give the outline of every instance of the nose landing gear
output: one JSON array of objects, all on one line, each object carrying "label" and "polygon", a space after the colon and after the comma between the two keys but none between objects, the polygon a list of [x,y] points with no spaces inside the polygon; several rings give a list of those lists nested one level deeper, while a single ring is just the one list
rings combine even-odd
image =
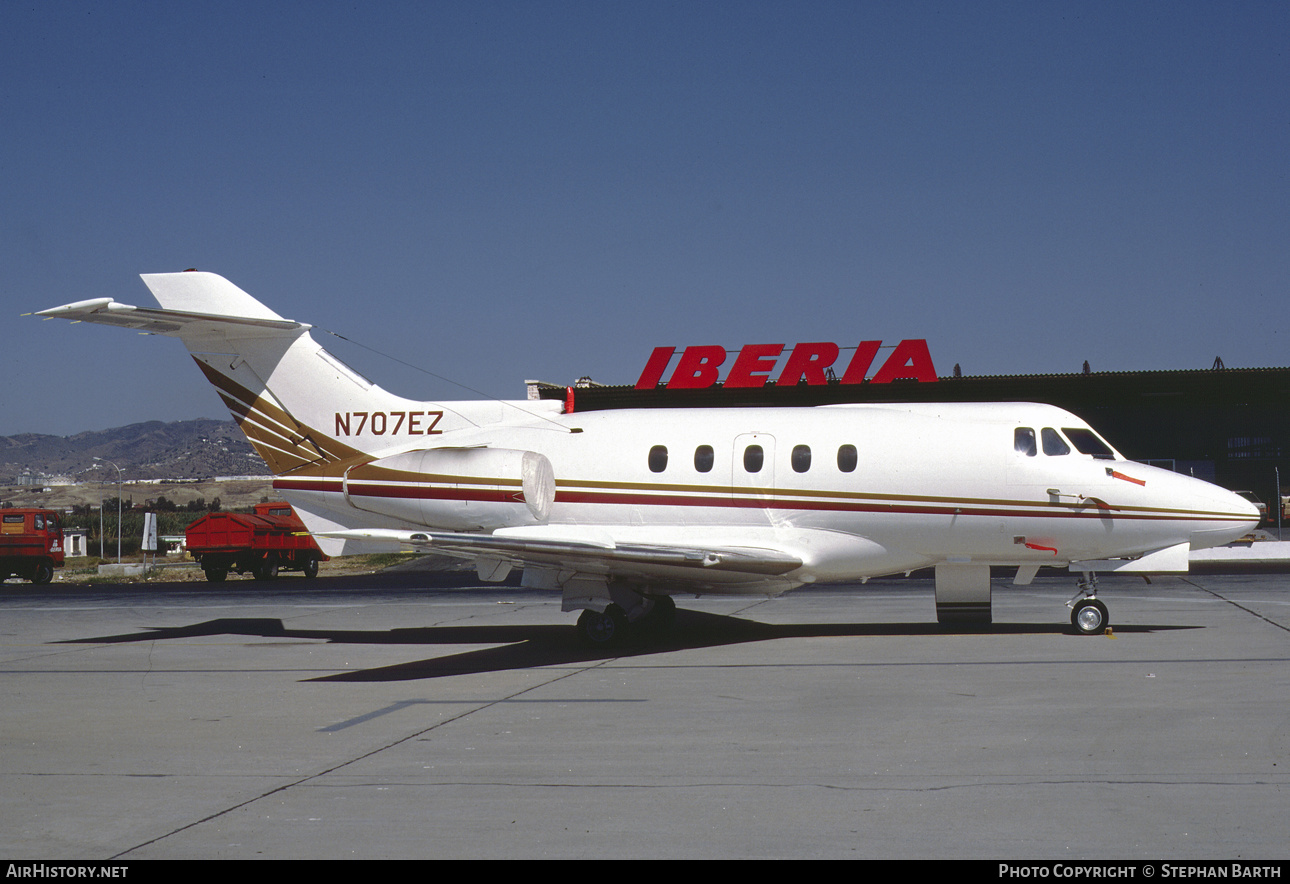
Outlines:
[{"label": "nose landing gear", "polygon": [[1087,635],[1099,635],[1104,633],[1109,625],[1109,617],[1106,605],[1096,598],[1097,580],[1093,572],[1085,572],[1079,581],[1079,592],[1066,605],[1072,609],[1071,624],[1080,632]]}]

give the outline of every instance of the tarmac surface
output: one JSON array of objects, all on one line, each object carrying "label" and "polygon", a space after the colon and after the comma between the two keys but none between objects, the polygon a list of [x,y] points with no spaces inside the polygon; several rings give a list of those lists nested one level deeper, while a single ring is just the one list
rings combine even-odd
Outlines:
[{"label": "tarmac surface", "polygon": [[776,599],[682,596],[675,629],[666,639],[600,655],[580,647],[557,595],[508,587],[455,586],[461,576],[404,574],[252,582],[34,587],[12,582],[0,589],[0,855],[31,860],[189,858],[968,858],[999,860],[1279,860],[1290,850],[1290,575],[1264,574],[1102,579],[1114,636],[1076,636],[1063,603],[1075,592],[1073,578],[1043,577],[1027,588],[995,580],[993,626],[977,631],[937,627],[930,581],[915,579],[801,590]]}]

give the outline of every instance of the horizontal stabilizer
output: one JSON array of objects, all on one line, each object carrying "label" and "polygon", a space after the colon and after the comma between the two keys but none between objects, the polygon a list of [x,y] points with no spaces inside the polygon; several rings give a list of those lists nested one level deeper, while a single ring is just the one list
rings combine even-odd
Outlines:
[{"label": "horizontal stabilizer", "polygon": [[35,315],[137,329],[143,332],[176,336],[186,328],[197,323],[238,326],[286,331],[309,329],[308,325],[285,319],[223,277],[207,272],[188,271],[179,273],[145,274],[141,277],[161,305],[161,309],[134,306],[117,302],[110,298],[89,299],[41,311]]},{"label": "horizontal stabilizer", "polygon": [[175,336],[193,323],[209,323],[271,329],[284,331],[309,329],[308,325],[290,320],[193,312],[152,308],[142,308],[117,302],[110,298],[102,298],[83,301],[39,311],[35,314],[47,318],[58,318],[134,329],[148,333]]}]

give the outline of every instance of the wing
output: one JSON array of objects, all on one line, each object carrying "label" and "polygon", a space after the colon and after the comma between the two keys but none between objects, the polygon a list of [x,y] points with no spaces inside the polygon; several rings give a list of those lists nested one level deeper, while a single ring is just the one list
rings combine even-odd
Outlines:
[{"label": "wing", "polygon": [[[475,561],[481,578],[501,581],[513,567],[563,572],[572,575],[650,580],[701,588],[767,583],[784,584],[783,576],[802,567],[802,559],[788,550],[757,546],[719,545],[680,545],[615,541],[605,529],[504,529],[492,534],[383,529],[365,529],[317,532],[314,536],[373,543],[396,543],[416,551],[442,554]],[[788,586],[800,582],[789,579]]]}]

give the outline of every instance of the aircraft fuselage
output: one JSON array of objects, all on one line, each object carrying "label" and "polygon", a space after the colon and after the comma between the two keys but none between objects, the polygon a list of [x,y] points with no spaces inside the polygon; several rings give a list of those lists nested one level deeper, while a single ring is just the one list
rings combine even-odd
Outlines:
[{"label": "aircraft fuselage", "polygon": [[[460,430],[434,437],[433,445],[463,453],[502,450],[537,453],[548,460],[555,485],[549,512],[541,519],[527,506],[520,473],[471,476],[459,464],[442,473],[417,457],[427,449],[403,445],[322,476],[282,476],[275,485],[303,511],[328,511],[347,525],[366,514],[371,525],[403,524],[452,531],[512,531],[529,536],[569,536],[611,526],[615,540],[655,544],[765,545],[805,549],[803,565],[773,584],[856,579],[926,566],[949,558],[988,564],[1056,564],[1121,556],[1186,542],[1196,549],[1228,542],[1251,528],[1250,509],[1229,491],[1167,471],[1127,461],[1109,449],[1100,457],[1079,452],[1066,438],[1065,431],[1091,432],[1083,421],[1060,408],[1024,403],[862,405],[791,409],[673,409],[588,412],[512,425]],[[1014,441],[1019,428],[1060,433],[1063,453],[1018,451]]]}]

